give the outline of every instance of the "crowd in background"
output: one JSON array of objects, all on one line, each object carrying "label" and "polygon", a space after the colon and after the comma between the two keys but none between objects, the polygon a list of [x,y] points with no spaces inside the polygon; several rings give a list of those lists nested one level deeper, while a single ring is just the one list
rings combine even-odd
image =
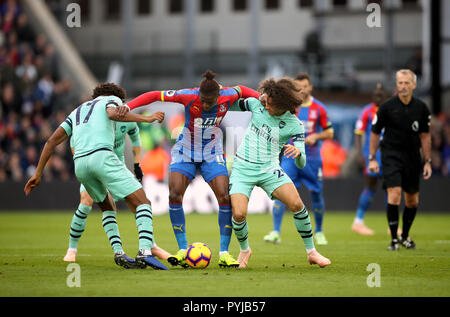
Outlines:
[{"label": "crowd in background", "polygon": [[[33,175],[43,146],[52,133],[74,107],[82,101],[75,94],[71,82],[60,78],[60,71],[54,46],[48,40],[45,34],[37,32],[30,26],[28,19],[17,0],[0,0],[0,108],[0,183],[8,180],[23,181]],[[450,176],[450,115],[442,114],[433,118],[431,127],[432,141],[432,162],[434,175]],[[72,157],[67,141],[58,147],[44,175],[44,180],[68,180],[74,178]],[[340,160],[336,160],[337,153],[331,141],[324,148],[324,165],[333,177],[339,176],[339,168],[345,158],[345,153],[338,152]],[[160,156],[161,165],[168,164],[168,156],[161,155],[160,151],[154,151],[155,156],[143,156],[143,163],[148,171],[152,174],[151,161]],[[167,154],[170,148],[165,140],[164,148]],[[145,146],[145,151],[153,151],[154,147]],[[147,132],[145,128],[141,132],[144,138]],[[159,174],[158,179],[163,178]]]}]

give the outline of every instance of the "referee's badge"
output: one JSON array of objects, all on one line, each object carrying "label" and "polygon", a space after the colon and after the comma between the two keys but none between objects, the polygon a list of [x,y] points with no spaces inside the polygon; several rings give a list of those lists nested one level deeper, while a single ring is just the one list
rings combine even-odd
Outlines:
[{"label": "referee's badge", "polygon": [[414,121],[412,125],[412,129],[414,132],[418,132],[419,128],[419,124],[418,121]]}]

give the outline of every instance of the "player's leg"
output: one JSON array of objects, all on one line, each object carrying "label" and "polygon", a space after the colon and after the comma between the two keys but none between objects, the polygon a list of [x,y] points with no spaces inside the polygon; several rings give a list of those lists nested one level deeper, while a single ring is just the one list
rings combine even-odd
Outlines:
[{"label": "player's leg", "polygon": [[[231,202],[229,192],[229,179],[228,175],[220,175],[217,176],[209,182],[208,182],[215,195],[219,205],[218,222],[219,226],[220,240],[219,265],[221,267],[238,267],[240,263],[229,254],[229,246],[231,241],[232,231],[232,215]],[[209,179],[204,176],[205,180]]]},{"label": "player's leg", "polygon": [[410,230],[415,218],[419,201],[419,193],[410,193],[404,192],[405,205],[402,218],[403,222],[403,228],[400,240],[400,242],[405,248],[410,249],[415,249],[416,247],[415,243],[409,236]]},{"label": "player's leg", "polygon": [[169,256],[168,261],[173,265],[180,265],[186,267],[188,266],[184,261],[188,245],[186,230],[186,222],[183,207],[183,198],[186,190],[195,174],[195,166],[194,171],[188,178],[186,172],[174,171],[169,172],[169,213],[173,231],[179,248],[178,252],[174,255]]},{"label": "player's leg", "polygon": [[315,248],[314,243],[311,222],[308,212],[301,199],[293,183],[289,182],[282,185],[275,189],[272,193],[272,197],[273,197],[281,201],[286,205],[288,209],[292,211],[296,228],[303,240],[308,256],[308,260],[310,264],[318,264],[321,268],[331,264],[331,261],[319,254]]},{"label": "player's leg", "polygon": [[88,216],[92,209],[93,201],[83,185],[81,185],[80,190],[80,203],[77,209],[74,214],[70,227],[69,240],[69,246],[66,254],[63,260],[67,262],[75,262],[76,260],[77,249],[78,243],[84,231],[86,224]]},{"label": "player's leg", "polygon": [[240,253],[238,259],[239,264],[239,268],[244,268],[248,266],[248,262],[251,256],[251,249],[248,242],[248,225],[246,220],[248,208],[249,199],[247,195],[239,193],[234,193],[236,194],[231,194],[231,200],[233,217],[232,220],[233,229],[237,238],[238,242],[240,246]]},{"label": "player's leg", "polygon": [[[151,253],[160,259],[165,260],[167,260],[170,255],[171,254],[164,249],[160,247],[156,244],[155,237],[153,237],[153,244],[151,248]],[[136,210],[134,206],[130,203],[126,201],[125,201],[128,207],[133,213],[134,215],[136,212]]]},{"label": "player's leg", "polygon": [[311,196],[312,204],[311,208],[313,212],[315,223],[314,237],[318,245],[324,245],[329,244],[323,232],[323,222],[325,210],[325,205],[322,192],[323,184],[323,178],[322,165],[321,161],[312,161],[299,172],[301,180],[309,190]]},{"label": "player's leg", "polygon": [[360,196],[357,209],[355,218],[352,225],[352,231],[362,235],[373,235],[374,231],[366,226],[364,223],[365,214],[370,205],[371,204],[376,191],[377,181],[378,183],[378,177],[374,176],[366,175],[364,177],[365,183],[365,187],[363,191]]},{"label": "player's leg", "polygon": [[[284,214],[286,210],[286,205],[279,200],[275,200],[272,211],[273,225],[273,230],[267,235],[263,238],[266,242],[279,243],[281,242],[281,227]],[[281,162],[281,167],[283,171],[287,174],[297,188],[300,188],[301,184],[300,175],[300,170],[295,164],[295,160],[293,159],[283,158]]]}]

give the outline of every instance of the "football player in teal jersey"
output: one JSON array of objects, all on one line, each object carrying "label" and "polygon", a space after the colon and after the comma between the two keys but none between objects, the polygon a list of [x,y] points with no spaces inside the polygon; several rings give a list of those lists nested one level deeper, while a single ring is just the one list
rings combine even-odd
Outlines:
[{"label": "football player in teal jersey", "polygon": [[[234,104],[231,110],[250,111],[253,115],[243,140],[238,149],[233,164],[230,179],[230,192],[233,216],[232,221],[234,231],[240,245],[239,268],[246,268],[252,252],[248,242],[249,229],[246,220],[250,195],[255,186],[261,187],[270,198],[280,200],[292,211],[296,228],[305,243],[309,264],[318,264],[321,268],[331,264],[330,260],[319,254],[315,249],[311,224],[309,215],[293,183],[280,166],[279,159],[279,153],[284,147],[284,155],[293,158],[298,168],[302,168],[306,165],[305,142],[305,130],[303,124],[295,115],[295,108],[301,104],[303,93],[296,85],[294,81],[288,78],[283,78],[278,80],[268,79],[261,83],[259,90],[262,94],[260,100],[253,98],[241,100]],[[291,137],[294,144],[285,144]]]},{"label": "football player in teal jersey", "polygon": [[[43,149],[34,175],[27,183],[24,190],[26,195],[30,194],[33,189],[40,184],[44,169],[56,146],[71,137],[74,151],[74,161],[76,178],[83,184],[93,201],[97,203],[105,215],[117,211],[112,195],[120,199],[125,199],[135,212],[136,225],[139,233],[139,251],[135,259],[131,259],[124,253],[115,253],[114,258],[116,263],[124,267],[144,267],[148,266],[158,269],[167,270],[166,266],[159,262],[151,252],[151,248],[153,244],[153,226],[151,204],[139,182],[114,152],[115,133],[114,128],[114,121],[131,122],[145,122],[150,123],[155,121],[162,122],[164,118],[164,112],[157,112],[149,117],[123,111],[122,105],[125,99],[125,91],[120,87],[111,83],[106,83],[98,86],[94,89],[92,100],[77,107],[55,131],[47,141]],[[107,216],[103,216],[103,227],[109,239],[114,239],[118,232],[117,223]]]},{"label": "football player in teal jersey", "polygon": [[[63,261],[70,262],[76,262],[76,256],[78,243],[85,229],[88,215],[92,211],[93,201],[85,187],[81,183],[80,190],[80,203],[72,219],[69,236],[69,247]],[[115,122],[115,134],[114,151],[121,161],[125,162],[124,152],[125,146],[125,138],[127,134],[130,138],[134,160],[134,173],[138,181],[142,183],[143,174],[139,164],[141,149],[141,142],[139,132],[139,128],[136,122]],[[120,239],[119,229],[116,234],[109,241],[116,255],[123,253],[121,237]],[[166,260],[170,254],[166,251],[158,246],[154,243],[151,250],[153,255],[157,256],[158,258]],[[105,220],[116,222],[116,212],[112,211],[107,213],[103,213],[104,218],[109,217]],[[132,205],[128,207],[135,212]],[[120,199],[113,197],[116,202]]]}]

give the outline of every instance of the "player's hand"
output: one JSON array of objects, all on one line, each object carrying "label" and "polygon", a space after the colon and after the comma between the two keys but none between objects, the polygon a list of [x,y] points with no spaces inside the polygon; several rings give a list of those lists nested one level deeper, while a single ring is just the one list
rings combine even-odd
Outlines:
[{"label": "player's hand", "polygon": [[292,145],[288,144],[289,145],[283,145],[284,148],[285,146],[284,154],[287,158],[291,158],[295,159],[301,155],[301,153],[299,149]]},{"label": "player's hand", "polygon": [[431,176],[432,175],[432,171],[431,164],[429,163],[425,163],[423,172],[423,176],[425,180],[428,180]]},{"label": "player's hand", "polygon": [[375,160],[371,160],[370,162],[369,160],[368,170],[371,172],[375,173],[379,173],[379,165],[377,161]]},{"label": "player's hand", "polygon": [[157,112],[147,118],[149,118],[149,123],[156,121],[158,121],[160,123],[164,120],[165,116],[165,113],[163,112]]},{"label": "player's hand", "polygon": [[120,120],[124,119],[125,116],[130,110],[128,106],[120,106],[116,108],[118,119]]},{"label": "player's hand", "polygon": [[315,145],[317,142],[317,134],[310,134],[312,135],[308,135],[305,139],[305,144],[309,146]]},{"label": "player's hand", "polygon": [[134,172],[137,180],[141,183],[142,183],[143,175],[142,169],[141,168],[139,164],[140,163],[134,163]]},{"label": "player's hand", "polygon": [[24,191],[27,197],[29,195],[34,188],[38,186],[41,181],[41,177],[34,175],[27,183],[25,186]]}]

